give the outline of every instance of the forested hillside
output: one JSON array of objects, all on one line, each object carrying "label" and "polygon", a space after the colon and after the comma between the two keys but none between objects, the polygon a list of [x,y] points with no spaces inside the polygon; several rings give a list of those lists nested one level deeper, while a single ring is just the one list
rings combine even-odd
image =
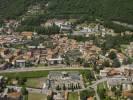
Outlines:
[{"label": "forested hillside", "polygon": [[29,5],[35,2],[35,0],[0,0],[0,18],[15,18],[23,14],[26,10]]},{"label": "forested hillside", "polygon": [[95,18],[111,19],[118,20],[130,23],[133,23],[133,19],[132,21],[133,15],[133,0],[51,0],[51,2],[49,4],[49,9],[52,14],[62,15],[66,16],[70,15],[68,16],[74,16],[78,17],[79,15],[81,16],[85,15],[88,16],[97,17]]},{"label": "forested hillside", "polygon": [[[132,21],[133,15],[133,0],[48,0],[48,12],[47,12],[49,16],[58,17],[64,17],[62,18],[71,17],[69,18],[75,17],[82,18],[80,17],[85,17],[89,19],[93,18],[97,18],[107,20],[117,20],[129,23],[133,23],[133,19]],[[28,6],[37,2],[41,4],[42,4],[43,1],[47,1],[45,0],[0,0],[0,17],[1,19],[6,18],[15,18],[20,15],[21,15],[27,10]]]}]

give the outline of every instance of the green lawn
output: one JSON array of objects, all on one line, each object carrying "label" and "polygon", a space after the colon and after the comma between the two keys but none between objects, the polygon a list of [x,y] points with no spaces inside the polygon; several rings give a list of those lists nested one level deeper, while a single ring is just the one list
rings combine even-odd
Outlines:
[{"label": "green lawn", "polygon": [[29,93],[28,98],[28,100],[47,100],[47,96],[44,94],[31,93]]},{"label": "green lawn", "polygon": [[69,93],[68,96],[68,100],[78,100],[78,93],[72,92],[74,93]]},{"label": "green lawn", "polygon": [[26,84],[25,82],[26,87],[38,88],[42,88],[43,87],[43,83],[45,79],[46,78],[28,78]]},{"label": "green lawn", "polygon": [[[49,72],[49,71],[53,71],[52,70],[49,70],[45,71],[36,71],[22,72],[18,72],[4,73],[0,73],[0,75],[11,78],[17,78],[15,77],[24,78],[34,78],[47,77],[47,76]],[[59,71],[79,71],[82,75],[85,71],[85,74],[87,71],[87,74],[89,70],[84,69],[86,70],[79,70],[71,69],[69,70],[56,70]],[[54,69],[54,71],[55,71],[55,70]]]},{"label": "green lawn", "polygon": [[0,73],[0,75],[5,76],[11,78],[20,77],[21,78],[25,77],[26,78],[34,78],[43,77],[47,77],[47,76],[49,72],[50,71],[31,71],[29,72],[18,72],[4,73]]}]

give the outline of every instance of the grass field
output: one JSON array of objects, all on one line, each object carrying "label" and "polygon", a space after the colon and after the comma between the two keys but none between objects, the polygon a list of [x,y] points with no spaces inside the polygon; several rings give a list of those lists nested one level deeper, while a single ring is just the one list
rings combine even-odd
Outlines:
[{"label": "grass field", "polygon": [[31,93],[28,95],[28,100],[47,100],[47,96],[43,94]]},{"label": "grass field", "polygon": [[49,72],[50,71],[31,71],[29,72],[19,72],[5,73],[0,73],[0,75],[5,76],[11,78],[20,77],[21,78],[25,77],[26,78],[34,78],[43,77],[47,77],[47,76]]},{"label": "grass field", "polygon": [[26,87],[38,88],[42,88],[43,86],[43,84],[45,80],[45,78],[28,78],[26,84],[25,82]]},{"label": "grass field", "polygon": [[[17,78],[15,77],[24,78],[34,78],[47,77],[47,76],[49,72],[48,70],[46,71],[36,71],[22,72],[18,72],[4,73],[0,73],[0,77],[2,75],[3,76],[11,78]],[[59,71],[78,71],[82,74],[84,73],[82,72],[87,72],[91,70],[79,70],[71,69],[69,70],[56,70]],[[51,71],[51,70],[50,69],[50,71]]]},{"label": "grass field", "polygon": [[78,100],[78,93],[72,92],[74,93],[69,93],[68,96],[68,100]]}]

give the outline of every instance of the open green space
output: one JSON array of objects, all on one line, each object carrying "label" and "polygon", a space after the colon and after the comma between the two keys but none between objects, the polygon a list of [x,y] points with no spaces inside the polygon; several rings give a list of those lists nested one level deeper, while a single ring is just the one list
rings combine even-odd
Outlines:
[{"label": "open green space", "polygon": [[29,93],[28,98],[28,100],[47,100],[47,96],[44,94],[31,93]]},{"label": "open green space", "polygon": [[17,78],[15,77],[24,78],[34,78],[43,77],[47,77],[49,71],[31,71],[27,72],[18,72],[4,73],[0,73],[0,75],[5,76],[11,78]]},{"label": "open green space", "polygon": [[68,69],[70,70],[66,69],[68,70],[51,70],[39,71],[35,71],[21,72],[16,72],[4,73],[0,73],[0,75],[10,78],[17,78],[15,77],[24,78],[34,78],[47,77],[47,75],[48,75],[50,71],[78,71],[82,74],[84,74],[84,77],[88,77],[87,71],[88,72],[91,70],[83,69],[78,70],[74,69]]},{"label": "open green space", "polygon": [[46,78],[28,78],[25,84],[27,88],[28,87],[37,88],[42,88],[43,87],[43,83],[45,79]]},{"label": "open green space", "polygon": [[78,100],[78,93],[74,92],[73,93],[69,93],[68,96],[68,100]]}]

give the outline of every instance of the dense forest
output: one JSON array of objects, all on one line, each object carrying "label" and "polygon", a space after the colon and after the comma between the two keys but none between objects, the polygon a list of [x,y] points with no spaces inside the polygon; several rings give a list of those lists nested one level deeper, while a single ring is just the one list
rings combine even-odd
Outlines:
[{"label": "dense forest", "polygon": [[82,16],[86,16],[98,18],[109,20],[119,20],[124,22],[133,23],[133,19],[132,21],[133,15],[133,0],[51,0],[51,2],[49,2],[49,10],[51,14],[57,15],[68,16],[69,14],[69,17],[79,17],[79,15]]},{"label": "dense forest", "polygon": [[47,2],[47,0],[0,0],[0,19],[11,18],[18,18],[18,16],[20,16],[26,12],[29,6],[37,4],[42,4]]},{"label": "dense forest", "polygon": [[0,16],[1,20],[3,18],[15,18],[23,14],[26,10],[29,5],[35,2],[35,0],[0,0]]}]

